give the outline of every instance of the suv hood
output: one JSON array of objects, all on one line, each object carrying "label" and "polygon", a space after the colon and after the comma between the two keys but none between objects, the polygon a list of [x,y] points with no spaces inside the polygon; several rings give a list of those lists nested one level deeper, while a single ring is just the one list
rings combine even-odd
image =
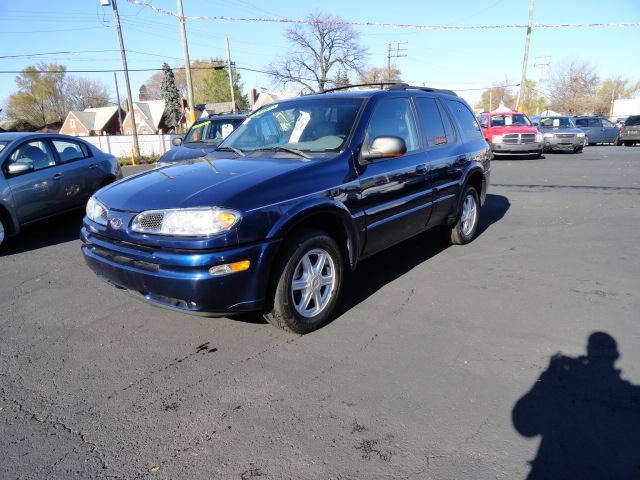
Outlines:
[{"label": "suv hood", "polygon": [[488,128],[488,132],[494,135],[499,135],[511,133],[538,133],[537,127],[533,126],[506,126],[502,127],[492,127]]},{"label": "suv hood", "polygon": [[159,158],[158,163],[172,163],[195,158],[202,157],[213,151],[217,146],[217,144],[202,144],[198,145],[193,145],[192,147],[184,146],[175,147],[165,153]]},{"label": "suv hood", "polygon": [[583,133],[583,130],[579,128],[575,127],[564,128],[556,127],[545,127],[542,126],[538,127],[541,132],[546,133],[571,133],[575,134],[579,133]]},{"label": "suv hood", "polygon": [[101,190],[96,194],[96,198],[109,209],[132,212],[156,209],[213,206],[241,209],[234,199],[242,196],[243,192],[251,192],[252,204],[259,204],[259,199],[255,197],[255,187],[280,175],[309,166],[312,162],[289,158],[256,157],[250,158],[231,158],[221,159],[205,157],[151,170],[117,182]]}]

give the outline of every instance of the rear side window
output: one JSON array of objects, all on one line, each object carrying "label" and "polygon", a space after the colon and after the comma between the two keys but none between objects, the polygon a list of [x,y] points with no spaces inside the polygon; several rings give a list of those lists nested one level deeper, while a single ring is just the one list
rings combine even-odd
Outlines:
[{"label": "rear side window", "polygon": [[79,159],[82,159],[88,157],[86,148],[83,148],[84,146],[76,142],[65,140],[52,140],[53,145],[57,152],[60,160],[63,163]]},{"label": "rear side window", "polygon": [[640,116],[631,116],[626,120],[625,125],[630,126],[635,126],[640,125]]},{"label": "rear side window", "polygon": [[375,138],[382,136],[393,136],[402,138],[406,144],[407,152],[416,151],[419,147],[418,136],[414,117],[411,110],[409,102],[407,98],[383,98],[376,106],[370,120],[367,132],[368,143],[372,143]]},{"label": "rear side window", "polygon": [[460,126],[464,136],[468,139],[479,139],[483,138],[477,119],[467,106],[460,102],[455,100],[447,100],[450,109]]},{"label": "rear side window", "polygon": [[424,97],[416,97],[415,100],[417,109],[419,113],[422,128],[422,132],[426,139],[429,146],[435,146],[447,144],[448,140],[442,119],[436,103],[435,99]]}]

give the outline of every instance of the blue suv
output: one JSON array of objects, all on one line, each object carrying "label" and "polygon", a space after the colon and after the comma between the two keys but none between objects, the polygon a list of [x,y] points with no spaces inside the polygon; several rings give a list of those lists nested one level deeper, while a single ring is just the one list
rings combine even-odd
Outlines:
[{"label": "blue suv", "polygon": [[480,211],[489,182],[490,149],[468,104],[450,91],[396,84],[377,90],[332,92],[310,95],[267,105],[251,114],[212,154],[127,178],[98,191],[89,201],[81,235],[83,254],[90,268],[104,281],[156,304],[184,312],[220,316],[260,310],[271,324],[301,334],[317,329],[330,319],[348,271],[363,259],[430,228],[444,225],[453,244],[467,244],[477,235]]}]

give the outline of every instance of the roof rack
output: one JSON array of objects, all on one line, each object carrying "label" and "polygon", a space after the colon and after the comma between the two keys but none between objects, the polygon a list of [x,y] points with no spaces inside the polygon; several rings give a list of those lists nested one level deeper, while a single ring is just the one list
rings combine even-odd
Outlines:
[{"label": "roof rack", "polygon": [[370,83],[351,84],[332,88],[323,91],[318,93],[326,93],[358,87],[372,86],[376,86],[382,89],[386,86],[394,86],[407,85],[406,83],[400,82],[374,82]]},{"label": "roof rack", "polygon": [[412,86],[403,82],[376,82],[374,83],[370,83],[352,84],[333,88],[325,90],[320,93],[326,93],[358,87],[372,86],[376,86],[381,89],[396,90],[405,90],[409,89],[418,90],[429,92],[442,93],[454,96],[458,96],[453,90],[442,89],[420,86]]}]

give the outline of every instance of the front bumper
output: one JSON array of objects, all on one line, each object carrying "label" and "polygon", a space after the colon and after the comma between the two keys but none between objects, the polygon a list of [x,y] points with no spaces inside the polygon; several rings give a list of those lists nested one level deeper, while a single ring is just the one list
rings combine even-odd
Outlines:
[{"label": "front bumper", "polygon": [[503,155],[515,155],[538,154],[542,154],[543,142],[533,142],[531,143],[512,144],[498,143],[491,143],[491,148],[494,154]]},{"label": "front bumper", "polygon": [[[221,316],[232,313],[259,310],[263,305],[271,265],[281,240],[271,240],[254,244],[206,251],[157,249],[114,240],[92,232],[86,226],[81,230],[82,252],[87,264],[101,280],[120,289],[127,290],[134,295],[153,304],[187,313]],[[221,276],[212,276],[207,272],[211,266],[236,262],[246,260],[251,261],[249,270]]]},{"label": "front bumper", "polygon": [[544,150],[567,149],[572,148],[570,149],[578,148],[584,146],[585,141],[585,137],[575,137],[564,138],[554,137],[549,138],[545,137],[544,140]]}]

